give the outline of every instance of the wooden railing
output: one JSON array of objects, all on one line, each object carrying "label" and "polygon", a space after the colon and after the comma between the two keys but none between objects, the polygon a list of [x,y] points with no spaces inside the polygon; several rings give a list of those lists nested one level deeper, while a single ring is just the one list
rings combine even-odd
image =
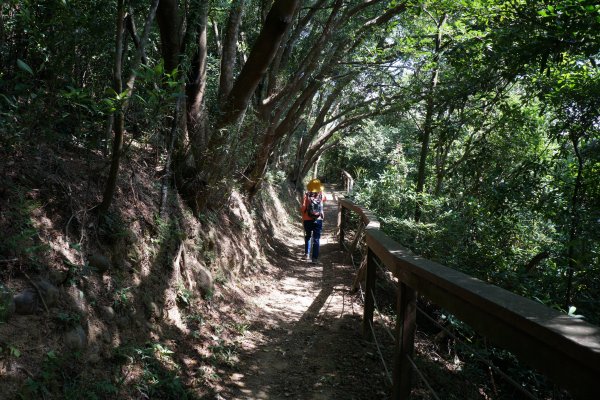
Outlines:
[{"label": "wooden railing", "polygon": [[353,190],[354,180],[351,175],[347,172],[346,171],[342,171],[342,179],[344,184],[345,192],[348,193],[352,191]]},{"label": "wooden railing", "polygon": [[373,321],[376,272],[375,255],[398,280],[397,321],[395,336],[396,344],[393,371],[393,399],[408,399],[410,395],[412,367],[411,363],[416,325],[416,298],[418,294],[427,298],[465,322],[497,345],[510,351],[523,361],[547,376],[566,389],[577,399],[600,399],[600,328],[547,307],[541,304],[484,282],[473,277],[415,255],[398,244],[379,229],[379,223],[373,214],[349,201],[340,199],[338,213],[338,230],[341,245],[344,241],[346,222],[346,213],[350,211],[358,214],[363,225],[368,246],[363,332],[368,332]]}]

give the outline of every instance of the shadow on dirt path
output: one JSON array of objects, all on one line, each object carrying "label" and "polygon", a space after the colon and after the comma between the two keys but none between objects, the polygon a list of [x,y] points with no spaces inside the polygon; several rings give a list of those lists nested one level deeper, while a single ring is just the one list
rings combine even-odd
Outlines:
[{"label": "shadow on dirt path", "polygon": [[303,231],[299,222],[287,232],[285,238],[280,238],[278,257],[279,274],[263,282],[260,290],[262,294],[253,299],[256,307],[252,325],[242,339],[239,362],[226,380],[227,383],[220,394],[223,399],[385,399],[388,394],[387,380],[376,349],[372,343],[363,339],[361,332],[362,305],[357,295],[349,293],[355,270],[335,240],[334,234],[337,212],[337,194],[329,192],[325,208],[326,219],[321,242],[321,256],[317,265],[303,261]]}]

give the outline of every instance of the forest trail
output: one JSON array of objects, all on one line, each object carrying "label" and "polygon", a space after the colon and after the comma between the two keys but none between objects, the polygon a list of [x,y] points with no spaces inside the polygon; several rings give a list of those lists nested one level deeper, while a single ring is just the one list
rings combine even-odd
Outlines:
[{"label": "forest trail", "polygon": [[340,249],[335,237],[338,192],[327,191],[328,200],[325,204],[325,220],[321,243],[321,252],[318,264],[313,264],[303,259],[303,232],[300,221],[287,228],[287,240],[275,243],[279,266],[279,274],[264,282],[259,294],[252,301],[256,305],[253,325],[245,335],[241,345],[239,362],[236,369],[225,381],[220,396],[224,399],[381,399],[386,397],[386,377],[374,345],[361,336],[362,303],[358,294],[351,294],[350,289],[355,269],[351,264],[349,257]]}]

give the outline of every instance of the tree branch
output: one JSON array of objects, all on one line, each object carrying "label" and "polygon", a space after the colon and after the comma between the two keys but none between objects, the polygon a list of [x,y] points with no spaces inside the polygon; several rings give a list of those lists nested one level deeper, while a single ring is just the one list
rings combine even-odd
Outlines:
[{"label": "tree branch", "polygon": [[235,65],[237,45],[239,32],[244,6],[244,0],[235,0],[232,5],[225,29],[222,45],[220,83],[218,95],[219,106],[223,106],[233,86],[233,73]]},{"label": "tree branch", "polygon": [[258,84],[274,57],[281,41],[286,31],[289,27],[299,1],[300,0],[276,0],[267,16],[265,23],[253,47],[248,59],[231,90],[217,124],[217,129],[233,123],[240,117],[247,107],[251,97]]}]

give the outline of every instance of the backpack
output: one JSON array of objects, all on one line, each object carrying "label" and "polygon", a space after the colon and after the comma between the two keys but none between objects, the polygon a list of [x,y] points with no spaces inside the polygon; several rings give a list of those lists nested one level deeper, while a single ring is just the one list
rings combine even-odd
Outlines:
[{"label": "backpack", "polygon": [[321,192],[316,196],[312,197],[309,195],[307,195],[308,199],[308,202],[306,211],[308,216],[316,220],[321,216],[322,212],[322,200],[323,196]]}]

